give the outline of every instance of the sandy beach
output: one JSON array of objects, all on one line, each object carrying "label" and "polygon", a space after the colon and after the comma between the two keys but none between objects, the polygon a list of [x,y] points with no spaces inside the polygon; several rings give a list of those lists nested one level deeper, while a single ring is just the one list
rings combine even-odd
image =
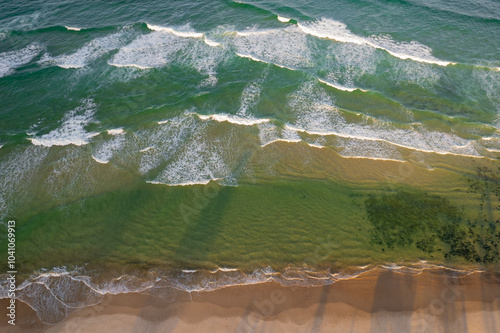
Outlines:
[{"label": "sandy beach", "polygon": [[[331,285],[318,287],[284,287],[275,283],[268,283],[229,287],[210,292],[178,293],[174,302],[168,302],[152,295],[134,294],[107,295],[99,305],[77,311],[69,315],[66,320],[56,325],[45,325],[38,320],[34,311],[18,302],[17,324],[14,328],[3,321],[1,331],[6,332],[222,332],[450,332],[497,332],[500,325],[500,277],[499,273],[477,272],[467,274],[438,270],[427,270],[418,274],[402,273],[384,269],[376,269],[351,279],[339,281]],[[2,299],[2,313],[7,303]]]}]

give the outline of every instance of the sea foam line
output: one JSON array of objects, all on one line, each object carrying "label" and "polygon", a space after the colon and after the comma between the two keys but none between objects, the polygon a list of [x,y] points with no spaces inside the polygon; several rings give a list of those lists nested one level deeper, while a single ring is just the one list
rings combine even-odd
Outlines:
[{"label": "sea foam line", "polygon": [[279,64],[272,62],[267,61],[256,57],[252,55],[235,52],[236,55],[242,58],[247,58],[257,62],[260,62],[277,66],[277,67],[284,68],[290,70],[295,71],[296,69]]},{"label": "sea foam line", "polygon": [[[218,268],[207,273],[220,274],[216,279],[204,276],[207,272],[203,270],[189,269],[179,270],[179,274],[174,273],[164,276],[153,275],[149,281],[145,281],[132,275],[124,274],[101,285],[94,285],[90,276],[81,275],[85,272],[75,271],[71,272],[58,270],[54,272],[40,273],[33,275],[15,289],[23,300],[23,291],[31,285],[37,285],[44,286],[46,291],[65,308],[64,317],[68,314],[65,310],[72,309],[81,309],[98,304],[102,296],[107,294],[114,295],[132,293],[152,293],[155,287],[163,288],[167,286],[184,292],[203,291],[208,292],[232,286],[242,286],[259,284],[271,282],[275,282],[282,286],[322,286],[340,281],[357,278],[366,273],[380,271],[391,271],[403,274],[418,275],[425,271],[444,270],[456,275],[468,276],[472,274],[480,274],[485,272],[484,270],[451,268],[442,265],[428,264],[425,260],[418,263],[402,266],[395,264],[389,264],[377,266],[368,265],[362,266],[354,266],[351,273],[337,272],[333,273],[328,269],[324,271],[315,271],[311,269],[290,267],[282,271],[275,271],[270,268],[257,268],[252,273],[247,274],[237,269]],[[82,283],[88,288],[88,292],[94,292],[97,298],[90,298],[76,307],[72,304],[66,304],[59,296],[63,287],[66,294],[64,298],[71,300],[74,289],[72,282],[77,284]],[[47,322],[47,318],[43,318],[43,312],[39,310],[46,304],[32,303],[23,301],[35,311],[42,322],[49,324],[55,324],[55,322]],[[56,283],[67,280],[52,281],[61,277],[68,277],[70,282],[63,285]],[[31,298],[42,296],[34,294]],[[1,298],[7,298],[3,294]],[[122,283],[117,286],[116,282]],[[53,290],[54,286],[58,291]]]},{"label": "sea foam line", "polygon": [[286,123],[285,128],[289,130],[304,133],[311,135],[326,136],[336,136],[349,139],[355,139],[362,140],[384,142],[396,146],[407,149],[419,151],[427,153],[435,153],[441,155],[446,155],[461,156],[471,158],[478,158],[482,159],[487,157],[483,156],[462,154],[452,152],[426,149],[409,146],[394,142],[385,139],[369,137],[353,135],[341,133],[333,131],[313,131],[300,128],[287,124]]},{"label": "sea foam line", "polygon": [[204,38],[204,42],[208,45],[212,47],[217,47],[222,45],[221,43],[214,41],[213,41],[209,39],[205,36]]},{"label": "sea foam line", "polygon": [[0,52],[0,78],[14,73],[16,69],[27,64],[33,60],[37,56],[41,53],[44,48],[40,44],[34,43],[29,45],[22,49],[11,51],[4,52]]},{"label": "sea foam line", "polygon": [[[203,41],[209,46],[214,47],[218,47],[222,45],[221,43],[211,40],[210,39],[206,37],[205,33],[194,32],[184,31],[179,31],[172,28],[159,26],[146,23],[147,26],[150,30],[170,33],[174,35],[179,37],[190,38],[203,38]],[[142,67],[136,66],[137,67],[141,68]]]},{"label": "sea foam line", "polygon": [[149,29],[153,31],[162,31],[170,33],[180,37],[193,38],[200,38],[205,37],[203,33],[194,32],[182,31],[178,31],[168,27],[164,27],[150,24],[146,23],[146,24],[148,28]]},{"label": "sea foam line", "polygon": [[322,149],[327,148],[324,146],[319,144],[311,143],[307,143],[308,145],[309,146],[313,148]]},{"label": "sea foam line", "polygon": [[119,64],[113,63],[109,61],[108,60],[108,65],[120,68],[121,67],[133,67],[144,70],[148,69],[152,69],[155,67],[146,66],[142,66],[135,64]]},{"label": "sea foam line", "polygon": [[[278,67],[294,71],[296,71],[296,69],[282,65],[277,63],[271,62],[261,59],[249,54],[244,54],[236,52],[234,53],[241,58],[245,58],[250,59],[254,61],[274,65]],[[363,89],[355,87],[346,87],[341,85],[335,84],[325,80],[318,78],[317,78],[319,81],[325,84],[338,90],[340,90],[348,92],[352,92],[358,90],[362,91],[363,92],[367,92],[368,90]]]},{"label": "sea foam line", "polygon": [[278,14],[277,18],[280,22],[285,23],[291,22],[289,21],[292,19],[285,17],[283,17],[279,15]]},{"label": "sea foam line", "polygon": [[[387,158],[376,157],[360,156],[347,156],[338,152],[336,153],[342,157],[342,158],[359,159],[368,159],[373,160],[388,161],[392,161],[402,163],[406,162],[404,160]],[[262,147],[262,148],[275,143],[278,142],[298,143],[304,141],[301,139],[285,139],[279,138],[271,141],[260,146]],[[321,145],[312,143],[308,143],[306,142],[309,147],[319,149],[323,149],[327,147]]]},{"label": "sea foam line", "polygon": [[352,87],[346,87],[341,85],[335,84],[325,80],[318,78],[319,81],[327,85],[336,89],[344,91],[351,92],[358,90],[363,91],[361,92],[366,92],[369,90],[360,89],[362,88]]},{"label": "sea foam line", "polygon": [[264,35],[269,34],[274,32],[276,30],[258,30],[256,31],[236,31],[236,35],[243,37],[253,36]]},{"label": "sea foam line", "polygon": [[212,181],[218,181],[222,179],[220,178],[211,178],[209,179],[200,181],[192,182],[174,183],[176,184],[167,183],[156,181],[146,181],[146,183],[148,183],[156,185],[177,186],[184,186],[203,185],[207,185]]},{"label": "sea foam line", "polygon": [[326,27],[336,29],[336,33],[328,30],[317,30],[309,26],[299,23],[296,25],[305,33],[320,38],[330,39],[339,42],[350,43],[360,45],[368,45],[374,48],[384,50],[393,56],[404,60],[408,59],[419,62],[434,64],[441,66],[455,65],[456,63],[449,61],[444,61],[437,59],[428,59],[403,53],[393,51],[388,48],[381,46],[370,40],[356,35],[349,31],[344,23],[332,20],[324,19],[316,23],[319,23],[325,25],[325,21],[331,25]]},{"label": "sea foam line", "polygon": [[86,65],[81,64],[83,65],[69,64],[56,64],[56,66],[57,66],[64,69],[75,69],[82,68]]},{"label": "sea foam line", "polygon": [[125,132],[123,128],[117,128],[115,129],[108,129],[107,132],[109,135],[116,135],[125,133]]},{"label": "sea foam line", "polygon": [[97,162],[101,164],[105,164],[109,163],[109,161],[100,159],[96,157],[93,155],[92,154],[92,158]]},{"label": "sea foam line", "polygon": [[195,114],[202,120],[213,120],[219,122],[227,122],[239,125],[247,126],[251,126],[263,123],[266,123],[270,121],[270,119],[264,118],[246,118],[234,115],[223,114],[219,114],[205,115]]},{"label": "sea foam line", "polygon": [[292,139],[276,138],[278,139],[274,139],[266,143],[261,145],[261,147],[265,147],[274,143],[279,142],[297,143],[302,142],[302,139]]},{"label": "sea foam line", "polygon": [[388,49],[372,43],[368,42],[367,44],[375,48],[376,48],[384,50],[390,54],[394,56],[403,60],[410,59],[415,61],[424,63],[435,64],[441,66],[456,65],[457,63],[449,61],[435,60],[431,60],[414,56],[396,52],[392,51]]},{"label": "sea foam line", "polygon": [[378,157],[371,157],[358,155],[356,156],[347,156],[340,153],[337,153],[344,158],[353,159],[368,159],[372,160],[389,161],[403,163],[407,162],[405,160],[388,158]]}]

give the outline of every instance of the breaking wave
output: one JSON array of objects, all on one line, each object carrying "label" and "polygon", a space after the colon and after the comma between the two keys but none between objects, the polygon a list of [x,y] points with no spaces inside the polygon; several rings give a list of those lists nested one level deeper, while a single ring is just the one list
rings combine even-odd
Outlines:
[{"label": "breaking wave", "polygon": [[[202,292],[208,292],[231,286],[260,284],[274,282],[283,286],[312,287],[329,285],[339,281],[356,278],[365,273],[374,271],[393,271],[410,275],[418,275],[425,271],[434,270],[458,277],[482,271],[470,270],[458,270],[422,262],[412,265],[404,266],[393,264],[378,266],[366,266],[354,267],[346,271],[333,272],[329,269],[322,271],[318,271],[308,268],[300,268],[290,267],[282,271],[277,271],[269,267],[256,269],[251,272],[245,272],[235,268],[225,268],[219,267],[214,270],[198,269],[181,269],[165,272],[153,270],[137,273],[127,274],[105,279],[79,268],[70,271],[65,267],[57,267],[50,270],[42,270],[24,281],[16,290],[17,298],[27,304],[35,310],[41,321],[47,324],[55,324],[61,322],[71,313],[80,309],[99,304],[107,294],[114,295],[126,293],[138,293],[154,296],[168,302],[174,302],[181,293]],[[7,298],[7,281],[5,276],[0,281],[0,298]]]}]

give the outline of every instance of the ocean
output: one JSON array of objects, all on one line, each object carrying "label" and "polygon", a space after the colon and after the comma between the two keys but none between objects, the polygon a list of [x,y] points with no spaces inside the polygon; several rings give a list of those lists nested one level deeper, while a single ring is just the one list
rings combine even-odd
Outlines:
[{"label": "ocean", "polygon": [[500,2],[493,0],[440,0],[236,1],[45,1],[4,0],[0,4],[0,249],[1,298],[7,298],[8,221],[15,221],[17,298],[33,307],[43,323],[58,323],[75,310],[99,303],[104,294],[142,292],[172,300],[169,290],[208,291],[232,285],[276,281],[284,285],[327,285],[377,267],[400,270],[440,267],[461,270],[496,269],[500,255]]}]

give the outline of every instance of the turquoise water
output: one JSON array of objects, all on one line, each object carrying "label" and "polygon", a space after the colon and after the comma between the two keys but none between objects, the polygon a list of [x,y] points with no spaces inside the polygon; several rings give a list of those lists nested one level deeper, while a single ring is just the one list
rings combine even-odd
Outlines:
[{"label": "turquoise water", "polygon": [[[500,201],[500,4],[495,1],[345,1],[305,3],[301,1],[182,1],[152,2],[2,1],[0,10],[0,221],[16,220],[19,298],[35,307],[44,322],[62,321],[70,307],[82,307],[98,302],[103,293],[143,290],[160,294],[164,286],[185,290],[208,290],[237,283],[253,283],[273,279],[281,283],[331,283],[377,265],[392,263],[478,267],[498,265]],[[1,249],[6,249],[7,239],[2,228]],[[40,298],[53,305],[42,308]]]}]

